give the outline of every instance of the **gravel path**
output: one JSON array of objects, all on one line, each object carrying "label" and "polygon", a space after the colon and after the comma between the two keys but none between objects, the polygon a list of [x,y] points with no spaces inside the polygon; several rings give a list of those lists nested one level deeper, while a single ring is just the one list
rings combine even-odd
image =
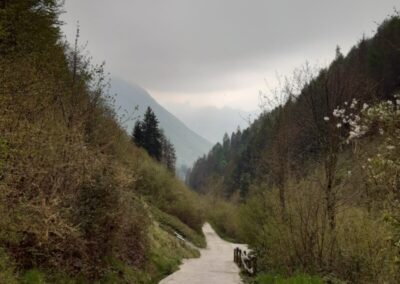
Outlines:
[{"label": "gravel path", "polygon": [[206,237],[207,245],[207,249],[202,249],[200,258],[194,259],[185,259],[179,270],[169,276],[161,281],[160,284],[238,284],[242,283],[239,274],[239,269],[233,261],[233,249],[238,246],[244,248],[244,245],[239,245],[227,242],[221,239],[215,232],[207,222],[203,227],[203,231]]}]

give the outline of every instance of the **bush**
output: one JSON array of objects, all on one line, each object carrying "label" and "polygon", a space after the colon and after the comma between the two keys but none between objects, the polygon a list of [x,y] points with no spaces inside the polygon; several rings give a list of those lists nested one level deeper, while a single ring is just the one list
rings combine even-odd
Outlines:
[{"label": "bush", "polygon": [[210,223],[219,236],[228,241],[238,243],[243,242],[243,238],[241,229],[240,224],[240,209],[238,205],[227,201],[217,197],[211,197],[210,195],[205,198],[205,210],[207,213],[207,219]]},{"label": "bush", "polygon": [[181,221],[200,234],[202,233],[202,226],[204,222],[203,211],[200,200],[200,197],[195,193],[190,191],[168,171],[169,170],[162,165],[149,161],[146,154],[146,160],[137,167],[137,182],[135,187],[140,194],[146,197],[146,200],[154,206],[171,215],[175,216]]},{"label": "bush", "polygon": [[15,270],[14,266],[12,262],[8,256],[2,248],[0,248],[0,283],[15,284],[19,283],[18,282],[15,276]]},{"label": "bush", "polygon": [[297,275],[287,278],[282,277],[282,276],[270,274],[259,274],[254,281],[255,284],[323,284],[324,282],[321,278],[317,277],[310,276],[304,275]]},{"label": "bush", "polygon": [[383,220],[383,212],[372,212],[358,204],[359,196],[355,195],[353,188],[347,188],[341,183],[336,184],[340,189],[338,197],[341,201],[336,218],[336,231],[330,231],[324,208],[325,198],[318,181],[319,171],[314,174],[309,176],[303,180],[289,183],[287,190],[286,209],[286,215],[282,217],[282,211],[280,207],[278,190],[273,188],[260,188],[254,191],[241,209],[242,221],[241,226],[246,241],[258,256],[258,270],[266,272],[275,272],[282,275],[291,275],[297,271],[302,271],[309,274],[332,275],[337,278],[357,283],[395,283],[398,273],[392,261],[396,253],[391,246],[391,229]]},{"label": "bush", "polygon": [[160,225],[162,227],[173,235],[176,231],[178,233],[195,245],[200,248],[205,248],[206,246],[205,238],[202,232],[200,233],[195,231],[183,223],[176,217],[163,212],[158,209],[153,207],[151,211],[152,211],[153,215],[157,221]]}]

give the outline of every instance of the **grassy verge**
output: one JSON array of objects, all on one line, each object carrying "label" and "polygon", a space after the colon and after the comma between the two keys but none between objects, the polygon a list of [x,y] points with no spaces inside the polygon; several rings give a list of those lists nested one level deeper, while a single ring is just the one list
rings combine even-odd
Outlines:
[{"label": "grassy verge", "polygon": [[151,210],[151,211],[155,219],[160,225],[164,229],[172,234],[176,232],[183,236],[186,239],[195,245],[200,248],[206,248],[206,243],[205,238],[202,232],[198,232],[189,227],[183,223],[177,218],[162,211],[154,207]]},{"label": "grassy verge", "polygon": [[[0,270],[0,283],[21,284],[90,284],[117,284],[121,283],[150,284],[157,283],[163,278],[177,270],[183,258],[193,258],[201,256],[199,251],[187,245],[165,230],[160,226],[153,224],[150,229],[149,233],[150,243],[150,249],[148,252],[146,264],[142,267],[136,269],[113,257],[108,258],[109,268],[100,280],[93,282],[89,281],[83,277],[77,276],[72,278],[63,273],[52,271],[43,271],[36,269],[31,269],[20,274],[19,277],[10,270],[3,267]],[[7,259],[0,255],[0,267],[5,265],[2,261]]]},{"label": "grassy verge", "polygon": [[287,278],[282,276],[273,274],[265,273],[261,273],[254,278],[252,279],[247,279],[247,281],[246,282],[254,284],[321,284],[325,283],[323,279],[319,277],[302,274],[295,275]]},{"label": "grassy verge", "polygon": [[157,283],[163,278],[177,270],[183,258],[190,258],[199,257],[199,252],[180,241],[166,231],[154,224],[151,229],[150,235],[151,249],[148,255],[148,261],[145,267],[139,270],[135,270],[121,262],[114,260],[112,267],[115,269],[109,273],[99,284],[107,283],[127,283],[150,284]]},{"label": "grassy verge", "polygon": [[217,233],[219,237],[228,242],[235,243],[241,243],[240,240],[237,239],[233,237],[227,233],[226,232],[222,226],[218,226],[214,221],[210,220],[208,221],[211,226],[216,233]]}]

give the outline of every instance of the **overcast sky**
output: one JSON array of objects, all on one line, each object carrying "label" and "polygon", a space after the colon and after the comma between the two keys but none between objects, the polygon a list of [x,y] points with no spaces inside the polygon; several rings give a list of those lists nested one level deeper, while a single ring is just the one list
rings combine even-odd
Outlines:
[{"label": "overcast sky", "polygon": [[146,89],[163,105],[171,109],[181,106],[198,108],[206,106],[219,107],[228,107],[239,110],[255,110],[258,106],[258,91],[266,89],[266,80],[271,87],[276,82],[276,74],[284,75],[307,61],[324,66],[333,58],[336,45],[340,45],[344,53],[363,36],[371,36],[380,22],[392,12],[395,6],[399,7],[398,1],[388,0],[206,0],[66,0],[65,13],[62,18],[66,23],[63,29],[69,40],[73,39],[78,19],[81,27],[81,42],[88,42],[88,49],[96,62],[105,60],[107,71],[127,81],[134,82]]}]

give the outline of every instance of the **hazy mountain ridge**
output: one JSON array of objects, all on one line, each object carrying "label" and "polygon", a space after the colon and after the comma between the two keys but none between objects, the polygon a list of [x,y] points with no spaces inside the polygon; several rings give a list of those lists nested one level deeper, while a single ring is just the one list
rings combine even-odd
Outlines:
[{"label": "hazy mountain ridge", "polygon": [[[116,94],[115,100],[115,106],[118,114],[122,115],[127,113],[132,114],[133,112],[133,117],[124,123],[124,126],[130,134],[136,119],[143,116],[144,112],[149,105],[152,108],[160,122],[161,127],[176,149],[177,159],[177,166],[184,165],[191,166],[195,160],[210,150],[212,145],[209,141],[199,135],[192,130],[158,103],[148,92],[139,86],[134,84],[131,84],[119,78],[112,78],[111,85],[111,93]],[[135,110],[136,106],[140,107],[136,110]]]},{"label": "hazy mountain ridge", "polygon": [[166,105],[167,110],[171,111],[174,115],[184,122],[194,131],[212,143],[222,142],[223,137],[225,132],[229,134],[236,132],[237,128],[244,129],[248,127],[253,119],[258,116],[259,111],[248,111],[227,107],[219,108],[211,106],[197,107],[187,104],[172,104]]}]

